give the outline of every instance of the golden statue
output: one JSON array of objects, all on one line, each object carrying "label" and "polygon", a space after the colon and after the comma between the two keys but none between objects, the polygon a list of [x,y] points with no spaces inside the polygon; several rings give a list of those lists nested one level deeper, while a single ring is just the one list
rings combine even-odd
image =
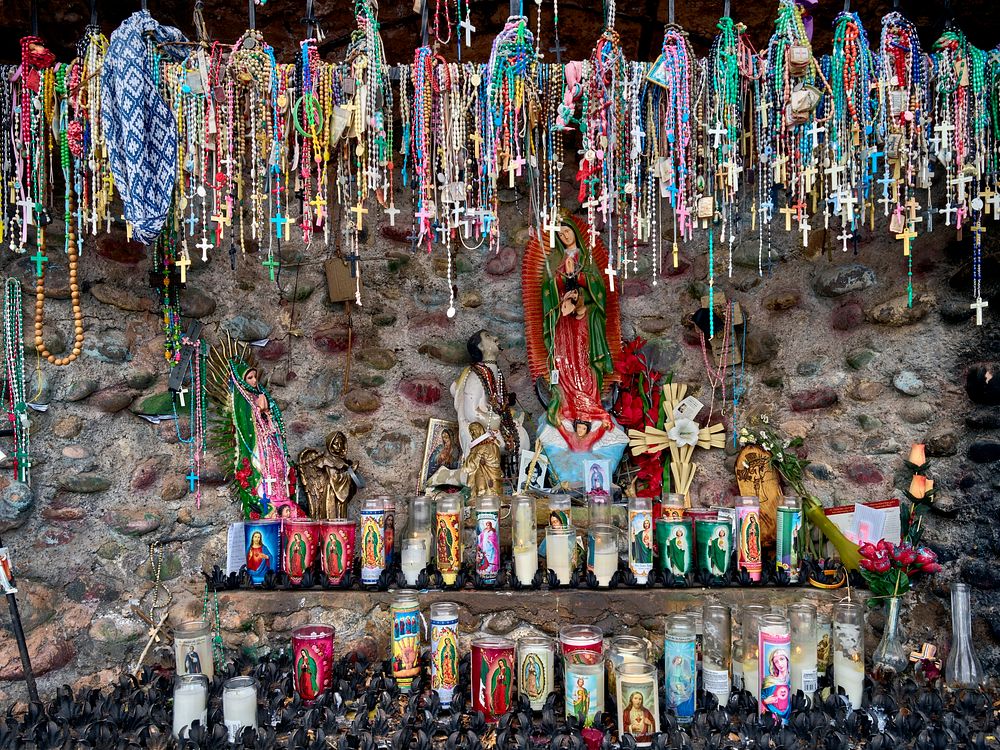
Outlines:
[{"label": "golden statue", "polygon": [[468,427],[471,440],[469,451],[462,465],[463,471],[466,475],[465,483],[470,488],[472,501],[483,495],[501,495],[503,476],[501,461],[500,445],[494,434],[487,435],[484,426],[478,422],[471,422]]},{"label": "golden statue", "polygon": [[314,448],[305,448],[300,452],[297,463],[301,483],[307,496],[310,517],[325,519],[341,519],[347,517],[347,506],[359,488],[364,486],[364,482],[355,471],[353,462],[346,457],[347,449],[347,438],[343,432],[335,431],[327,436],[325,454]]}]

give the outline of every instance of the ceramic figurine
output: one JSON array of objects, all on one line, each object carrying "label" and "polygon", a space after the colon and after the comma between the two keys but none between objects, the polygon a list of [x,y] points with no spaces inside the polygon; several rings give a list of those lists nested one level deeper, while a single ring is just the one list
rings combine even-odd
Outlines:
[{"label": "ceramic figurine", "polygon": [[531,238],[527,246],[522,272],[522,293],[525,309],[525,330],[530,372],[536,380],[536,389],[546,411],[539,423],[539,437],[551,466],[561,481],[583,484],[582,468],[586,459],[609,461],[613,473],[629,441],[621,427],[614,422],[602,397],[608,395],[607,404],[614,402],[615,366],[622,353],[618,295],[611,283],[615,271],[610,266],[607,250],[596,236],[588,245],[589,227],[571,216],[564,216],[551,242]]},{"label": "ceramic figurine", "polygon": [[501,465],[500,448],[496,440],[486,434],[482,425],[478,422],[472,422],[469,427],[473,443],[462,465],[466,486],[470,487],[470,497],[474,499],[484,495],[503,495],[503,473]]},{"label": "ceramic figurine", "polygon": [[496,362],[500,349],[497,337],[488,331],[481,330],[468,339],[467,346],[472,363],[465,368],[449,389],[453,397],[459,425],[459,441],[464,462],[468,461],[476,438],[471,433],[471,425],[478,422],[485,433],[493,435],[488,439],[497,442],[504,458],[507,475],[512,478],[517,476],[518,464],[521,449],[529,446],[528,434],[522,425],[523,415],[515,417],[513,407],[516,396],[507,390],[505,377]]}]

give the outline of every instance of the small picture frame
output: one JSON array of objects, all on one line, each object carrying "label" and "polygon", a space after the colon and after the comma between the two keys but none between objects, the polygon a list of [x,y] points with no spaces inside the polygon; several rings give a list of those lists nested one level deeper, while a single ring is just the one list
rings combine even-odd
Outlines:
[{"label": "small picture frame", "polygon": [[611,477],[610,462],[607,460],[584,460],[584,478],[585,492],[589,494],[611,494]]},{"label": "small picture frame", "polygon": [[661,53],[648,72],[646,77],[649,82],[664,88],[668,88],[668,77],[666,67],[666,57]]},{"label": "small picture frame", "polygon": [[8,547],[0,547],[0,586],[4,593],[9,594],[17,593],[17,589],[14,585],[13,564]]},{"label": "small picture frame", "polygon": [[462,458],[458,423],[453,421],[431,418],[428,423],[425,445],[418,485],[418,491],[423,491],[427,488],[430,478],[441,469],[449,471],[456,471],[460,469]]},{"label": "small picture frame", "polygon": [[521,450],[517,486],[517,492],[521,493],[531,490],[544,490],[549,464],[547,457],[540,452],[536,457],[533,451]]}]

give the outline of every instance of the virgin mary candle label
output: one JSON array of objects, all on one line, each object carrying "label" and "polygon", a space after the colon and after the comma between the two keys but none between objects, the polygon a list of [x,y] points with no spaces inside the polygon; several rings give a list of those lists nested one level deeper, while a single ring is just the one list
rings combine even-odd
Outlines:
[{"label": "virgin mary candle label", "polygon": [[490,584],[495,583],[499,574],[500,560],[499,516],[498,509],[478,509],[476,526],[477,544],[476,569],[483,583]]},{"label": "virgin mary candle label", "polygon": [[268,572],[276,572],[280,571],[279,554],[281,553],[280,536],[281,521],[277,519],[255,521],[246,521],[244,525],[244,535],[246,547],[246,568],[252,583],[257,584],[264,584],[265,577]]},{"label": "virgin mary candle label", "polygon": [[802,521],[801,509],[796,498],[791,500],[786,499],[777,509],[776,536],[776,565],[788,573],[790,581],[794,583],[798,581],[799,575],[799,564],[798,539]]},{"label": "virgin mary candle label", "polygon": [[431,686],[438,694],[442,708],[450,707],[453,695],[458,682],[459,645],[458,638],[458,606],[450,603],[437,603],[431,607]]},{"label": "virgin mary candle label", "polygon": [[283,567],[293,584],[300,584],[307,571],[312,570],[318,541],[318,523],[311,521],[305,521],[293,519],[285,519],[282,527],[283,545]]},{"label": "virgin mary candle label", "polygon": [[361,511],[362,561],[361,580],[362,584],[371,585],[377,583],[385,567],[384,544],[384,511],[380,505],[376,507],[363,507]]},{"label": "virgin mary candle label", "polygon": [[392,670],[398,686],[404,692],[409,690],[413,680],[419,673],[421,623],[418,599],[415,594],[404,593],[397,596],[390,608],[393,629],[392,638]]},{"label": "virgin mary candle label", "polygon": [[323,521],[320,528],[320,547],[322,570],[329,584],[334,585],[340,584],[345,576],[352,568],[356,532],[356,524],[352,521]]},{"label": "virgin mary candle label", "polygon": [[473,709],[482,713],[488,723],[494,723],[508,710],[513,698],[514,654],[514,642],[505,638],[493,637],[485,637],[472,641],[472,701]]},{"label": "virgin mary candle label", "polygon": [[446,585],[454,584],[461,567],[461,517],[457,501],[443,498],[438,502],[438,511],[436,515],[436,532],[437,566]]},{"label": "virgin mary candle label", "polygon": [[521,695],[527,699],[532,710],[541,711],[548,696],[553,691],[554,643],[550,638],[529,636],[519,639],[517,646],[518,667],[517,682]]},{"label": "virgin mary candle label", "polygon": [[750,502],[745,502],[736,506],[738,537],[738,563],[739,567],[746,570],[750,579],[754,581],[760,581],[762,571],[760,521],[760,509],[758,504]]},{"label": "virgin mary candle label", "polygon": [[706,572],[712,576],[724,576],[729,568],[731,552],[731,525],[728,521],[699,520],[696,523],[699,569]]},{"label": "virgin mary candle label", "polygon": [[292,632],[293,681],[296,691],[306,703],[312,702],[326,691],[330,683],[333,658],[334,628],[324,625],[315,624],[303,626]]},{"label": "virgin mary candle label", "polygon": [[759,669],[760,691],[759,708],[762,713],[766,710],[786,721],[791,709],[791,673],[790,638],[787,626],[773,630],[762,623],[759,635]]}]

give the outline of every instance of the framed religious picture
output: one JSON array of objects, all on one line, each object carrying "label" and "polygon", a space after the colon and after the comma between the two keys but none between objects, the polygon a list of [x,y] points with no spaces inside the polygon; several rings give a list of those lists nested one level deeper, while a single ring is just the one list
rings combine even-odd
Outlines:
[{"label": "framed religious picture", "polygon": [[8,547],[0,547],[0,588],[3,592],[8,594],[17,593],[17,590],[14,586],[13,569],[13,565]]},{"label": "framed religious picture", "polygon": [[545,486],[545,482],[549,466],[547,457],[539,452],[536,458],[535,452],[521,449],[517,487],[517,492],[522,493],[528,490],[542,490]]},{"label": "framed religious picture", "polygon": [[586,493],[597,493],[610,494],[611,490],[611,477],[610,462],[606,460],[584,460],[584,481]]},{"label": "framed religious picture", "polygon": [[661,54],[653,64],[646,76],[648,81],[660,87],[667,88],[669,78],[667,68],[667,64],[665,55]]},{"label": "framed religious picture", "polygon": [[[418,486],[420,491],[433,484],[451,484],[453,477],[456,482],[458,476],[451,473],[461,469],[461,448],[459,443],[457,422],[431,418],[428,424],[423,457]],[[439,475],[432,483],[431,478]]]}]

